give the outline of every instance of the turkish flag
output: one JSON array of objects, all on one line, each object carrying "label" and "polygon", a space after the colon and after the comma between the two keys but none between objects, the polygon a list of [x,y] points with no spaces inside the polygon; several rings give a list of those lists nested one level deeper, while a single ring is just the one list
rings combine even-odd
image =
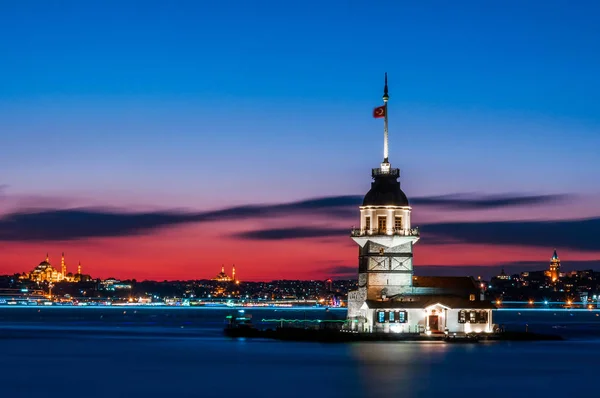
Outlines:
[{"label": "turkish flag", "polygon": [[381,118],[385,117],[386,109],[385,105],[375,108],[373,111],[373,117],[376,118]]}]

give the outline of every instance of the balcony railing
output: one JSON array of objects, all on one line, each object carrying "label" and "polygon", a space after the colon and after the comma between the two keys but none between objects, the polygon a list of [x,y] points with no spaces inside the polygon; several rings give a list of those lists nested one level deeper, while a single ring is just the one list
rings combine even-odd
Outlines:
[{"label": "balcony railing", "polygon": [[388,170],[384,170],[380,168],[376,168],[372,169],[372,177],[381,176],[399,177],[401,171],[397,168],[392,168]]},{"label": "balcony railing", "polygon": [[418,228],[406,229],[361,229],[353,228],[351,231],[351,237],[374,236],[412,236],[419,237],[420,233]]}]

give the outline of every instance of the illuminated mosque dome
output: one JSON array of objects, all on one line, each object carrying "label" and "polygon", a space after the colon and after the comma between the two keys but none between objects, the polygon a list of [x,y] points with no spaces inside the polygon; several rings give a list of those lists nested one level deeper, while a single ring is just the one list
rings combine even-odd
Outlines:
[{"label": "illuminated mosque dome", "polygon": [[55,281],[59,279],[58,271],[50,264],[48,254],[45,259],[39,265],[35,267],[29,275],[29,279],[36,281]]},{"label": "illuminated mosque dome", "polygon": [[215,277],[211,279],[217,281],[222,282],[234,282],[239,283],[239,282],[236,278],[236,274],[235,265],[233,265],[232,270],[232,275],[231,277],[225,273],[224,266],[222,266],[221,271],[216,277]]},{"label": "illuminated mosque dome", "polygon": [[56,271],[52,266],[49,261],[49,257],[47,256],[39,265],[34,268],[33,272],[36,273],[40,273],[50,271]]}]

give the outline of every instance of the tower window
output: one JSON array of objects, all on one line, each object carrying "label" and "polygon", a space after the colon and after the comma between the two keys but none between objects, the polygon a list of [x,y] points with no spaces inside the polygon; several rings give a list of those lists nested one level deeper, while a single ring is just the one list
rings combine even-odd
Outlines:
[{"label": "tower window", "polygon": [[384,217],[378,217],[378,232],[381,233],[386,233],[387,227],[387,217],[383,216]]},{"label": "tower window", "polygon": [[370,231],[371,227],[371,219],[368,215],[365,219],[365,230]]},{"label": "tower window", "polygon": [[402,224],[402,217],[400,216],[396,216],[395,219],[394,227],[395,231],[398,231],[403,229]]},{"label": "tower window", "polygon": [[384,323],[385,321],[385,312],[381,311],[380,310],[377,314],[378,323]]}]

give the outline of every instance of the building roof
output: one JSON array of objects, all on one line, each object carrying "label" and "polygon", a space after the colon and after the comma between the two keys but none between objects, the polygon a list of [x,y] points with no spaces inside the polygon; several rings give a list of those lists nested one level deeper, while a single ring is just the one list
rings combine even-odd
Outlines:
[{"label": "building roof", "polygon": [[384,301],[374,300],[367,300],[366,303],[369,309],[417,309],[426,308],[432,305],[439,304],[452,309],[496,309],[495,305],[488,301],[471,301],[465,298],[453,296],[425,295],[420,295],[418,296],[407,296],[400,300],[388,300]]},{"label": "building roof", "polygon": [[409,202],[407,197],[400,187],[400,183],[397,179],[399,175],[398,169],[391,169],[397,171],[389,174],[373,174],[374,181],[371,184],[371,188],[364,197],[363,206],[409,206]]},{"label": "building roof", "polygon": [[478,287],[474,279],[470,277],[459,277],[437,276],[413,276],[413,287],[433,288],[437,288],[468,291],[477,290]]}]

